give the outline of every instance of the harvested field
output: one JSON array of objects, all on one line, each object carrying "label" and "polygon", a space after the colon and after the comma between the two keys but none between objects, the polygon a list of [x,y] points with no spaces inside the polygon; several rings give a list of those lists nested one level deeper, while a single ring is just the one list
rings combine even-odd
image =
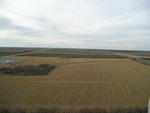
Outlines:
[{"label": "harvested field", "polygon": [[48,63],[52,65],[56,64],[56,68],[51,72],[49,76],[0,76],[0,109],[11,109],[24,108],[33,111],[39,108],[54,108],[56,107],[63,110],[66,109],[82,109],[87,108],[91,109],[98,108],[103,108],[109,111],[113,111],[114,109],[123,108],[123,109],[128,108],[145,108],[148,104],[148,100],[150,96],[150,67],[136,62],[129,59],[107,59],[85,58],[51,58],[43,57],[45,58],[39,57],[16,57],[10,59],[26,60],[20,64],[15,65],[29,64],[36,65],[43,63]]}]

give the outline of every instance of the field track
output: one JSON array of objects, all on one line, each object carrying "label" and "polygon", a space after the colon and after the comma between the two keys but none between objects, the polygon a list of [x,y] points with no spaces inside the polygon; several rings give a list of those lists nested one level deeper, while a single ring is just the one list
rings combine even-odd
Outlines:
[{"label": "field track", "polygon": [[[84,58],[78,59],[72,58],[63,60],[60,58],[54,60],[54,58],[42,58],[34,58],[32,62],[40,61],[38,63],[44,62],[48,62],[51,64],[55,64],[56,61],[57,68],[52,71],[48,76],[0,76],[0,108],[7,108],[11,109],[18,108],[26,108],[32,110],[42,107],[56,107],[62,109],[69,109],[92,108],[105,108],[109,110],[116,108],[128,108],[147,107],[150,94],[150,67],[133,61],[128,59],[88,59]],[[24,59],[24,58],[28,59],[33,59],[31,57],[20,57],[20,59]],[[28,60],[26,63],[29,64]]]}]

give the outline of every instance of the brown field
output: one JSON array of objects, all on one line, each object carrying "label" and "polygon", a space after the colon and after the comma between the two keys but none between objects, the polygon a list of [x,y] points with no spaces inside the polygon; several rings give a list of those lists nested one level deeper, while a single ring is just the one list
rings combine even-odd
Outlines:
[{"label": "brown field", "polygon": [[[145,108],[148,104],[148,100],[150,96],[150,67],[136,62],[129,59],[115,59],[111,58],[107,59],[85,58],[59,58],[37,57],[13,57],[12,59],[19,59],[25,61],[17,65],[21,65],[28,64],[37,65],[43,63],[47,63],[52,65],[56,65],[56,67],[49,75],[45,76],[0,76],[0,109],[5,109],[3,108],[9,109],[24,108],[30,110],[35,110],[39,108],[45,107],[47,108],[56,107],[60,109],[75,109],[92,108],[90,109],[99,108],[104,108],[110,111],[114,109],[121,108]],[[9,65],[11,66],[15,64]]]}]

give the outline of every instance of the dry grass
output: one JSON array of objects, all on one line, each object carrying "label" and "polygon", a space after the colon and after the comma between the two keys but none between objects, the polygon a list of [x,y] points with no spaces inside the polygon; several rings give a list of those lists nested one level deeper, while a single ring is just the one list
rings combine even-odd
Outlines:
[{"label": "dry grass", "polygon": [[87,108],[92,109],[100,108],[105,109],[108,111],[113,111],[114,109],[135,108],[147,108],[148,100],[150,96],[150,67],[145,65],[140,64],[128,59],[90,59],[86,58],[70,59],[53,58],[27,57],[17,57],[12,59],[26,60],[26,61],[16,65],[28,64],[37,65],[42,63],[46,63],[53,64],[57,65],[57,68],[53,70],[50,76],[0,76],[0,109],[17,109],[22,108],[27,109],[33,111],[39,108],[54,108],[56,107],[63,110],[78,109],[83,109]]}]

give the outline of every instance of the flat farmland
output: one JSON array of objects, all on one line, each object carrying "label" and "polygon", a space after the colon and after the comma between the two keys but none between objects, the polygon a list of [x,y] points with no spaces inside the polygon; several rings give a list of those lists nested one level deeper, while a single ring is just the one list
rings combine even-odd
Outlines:
[{"label": "flat farmland", "polygon": [[148,102],[150,95],[150,67],[136,62],[129,59],[121,59],[109,58],[105,59],[91,58],[59,58],[37,57],[13,57],[10,59],[17,59],[25,61],[20,64],[15,65],[21,65],[28,64],[37,65],[43,63],[47,63],[56,65],[56,68],[46,76],[0,76],[0,109],[11,109],[24,108],[30,110],[35,110],[39,108],[58,108],[63,110],[66,109],[81,109],[88,108],[92,109],[97,108],[103,108],[109,111],[114,109],[127,108],[147,108]]}]

